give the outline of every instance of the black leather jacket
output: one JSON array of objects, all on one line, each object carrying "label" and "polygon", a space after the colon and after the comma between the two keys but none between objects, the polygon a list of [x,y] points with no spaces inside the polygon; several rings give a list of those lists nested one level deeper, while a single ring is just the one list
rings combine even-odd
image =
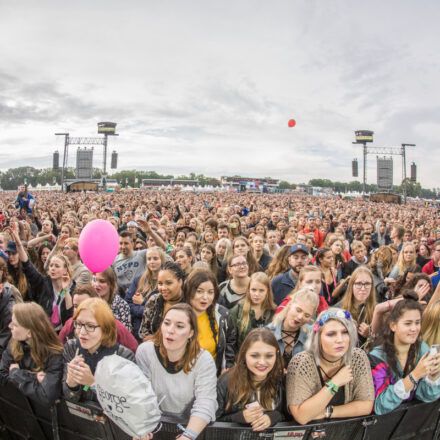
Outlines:
[{"label": "black leather jacket", "polygon": [[36,366],[31,356],[29,345],[23,342],[22,344],[24,355],[22,359],[18,362],[19,368],[9,372],[9,368],[11,364],[16,363],[13,358],[9,346],[4,352],[0,364],[0,384],[3,385],[10,383],[15,386],[27,397],[33,400],[37,401],[43,405],[50,406],[61,396],[61,381],[63,369],[63,360],[61,354],[52,354],[45,362],[43,371],[47,374],[41,384],[38,382],[35,372]]},{"label": "black leather jacket", "polygon": [[236,342],[236,331],[231,318],[229,310],[222,305],[216,304],[215,309],[215,317],[219,331],[217,352],[216,359],[217,374],[219,375],[223,368],[229,368],[233,366],[235,361],[235,353],[234,349]]},{"label": "black leather jacket", "polygon": [[68,363],[75,357],[77,349],[84,357],[85,362],[90,368],[93,375],[97,364],[103,357],[113,354],[116,354],[135,363],[135,357],[132,351],[125,347],[117,343],[112,347],[99,347],[97,351],[92,355],[88,354],[84,349],[82,349],[77,339],[75,338],[66,342],[63,353],[64,365],[64,370],[62,384],[63,394],[66,399],[75,402],[84,401],[88,400],[97,402],[96,393],[90,388],[85,390],[81,385],[71,389],[66,383]]},{"label": "black leather jacket", "polygon": [[0,359],[2,354],[7,347],[11,334],[9,327],[12,317],[12,308],[14,304],[14,297],[13,292],[10,286],[5,285],[0,295]]},{"label": "black leather jacket", "polygon": [[[244,424],[248,424],[243,416],[243,410],[245,409],[241,405],[232,403],[230,407],[226,410],[225,408],[229,398],[229,394],[228,381],[230,373],[228,372],[218,380],[217,387],[217,395],[218,407],[215,420],[225,422],[232,422]],[[264,411],[269,417],[271,421],[271,426],[275,425],[275,424],[284,420],[284,393],[283,386],[280,382],[278,389],[278,396],[274,411]]]},{"label": "black leather jacket", "polygon": [[[22,262],[22,267],[28,283],[31,287],[32,297],[30,299],[36,302],[43,307],[49,318],[52,314],[54,293],[52,282],[49,276],[41,274],[30,261]],[[60,314],[61,324],[60,329],[73,314],[73,307],[67,310],[65,304],[64,297],[60,299]],[[69,292],[73,291],[75,287],[74,281]]]}]

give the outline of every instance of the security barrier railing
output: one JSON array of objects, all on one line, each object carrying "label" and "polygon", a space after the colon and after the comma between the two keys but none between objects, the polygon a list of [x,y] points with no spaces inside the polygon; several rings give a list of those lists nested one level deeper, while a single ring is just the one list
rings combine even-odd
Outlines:
[{"label": "security barrier railing", "polygon": [[[288,422],[279,423],[274,428],[258,433],[254,432],[249,428],[236,424],[217,422],[210,424],[200,436],[200,440],[310,440],[318,439],[335,440],[405,440],[409,439],[426,440],[440,440],[440,401],[430,403],[415,403],[404,405],[387,415],[378,415],[310,424],[303,426],[295,426]],[[0,387],[0,440],[130,440],[129,436],[124,433],[104,415],[100,407],[92,402],[78,404],[62,400],[49,409],[24,397],[19,390],[11,386]],[[175,424],[165,422],[159,432],[153,436],[155,440],[172,440],[180,432]]]}]

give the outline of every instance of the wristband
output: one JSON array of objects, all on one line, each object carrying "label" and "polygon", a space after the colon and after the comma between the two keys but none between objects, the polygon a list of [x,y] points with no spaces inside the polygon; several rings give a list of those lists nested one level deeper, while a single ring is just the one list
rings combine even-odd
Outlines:
[{"label": "wristband", "polygon": [[326,384],[326,390],[330,392],[333,397],[337,391],[338,393],[339,387],[331,381],[328,381]]},{"label": "wristband", "polygon": [[179,436],[183,436],[189,439],[190,440],[195,440],[198,436],[198,434],[193,430],[189,428],[184,428],[182,425],[178,424],[177,427],[183,431],[183,432],[176,437],[177,439]]},{"label": "wristband", "polygon": [[409,373],[409,378],[412,383],[415,386],[413,387],[417,387],[418,386],[418,382],[420,381],[415,380],[415,379],[412,374],[413,373]]},{"label": "wristband", "polygon": [[392,308],[390,301],[391,300],[387,300],[388,308],[390,312]]}]

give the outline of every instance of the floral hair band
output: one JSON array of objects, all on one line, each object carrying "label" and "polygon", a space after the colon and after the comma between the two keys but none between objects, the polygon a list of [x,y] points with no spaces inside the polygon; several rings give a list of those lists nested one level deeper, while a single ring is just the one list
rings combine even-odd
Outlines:
[{"label": "floral hair band", "polygon": [[322,327],[325,323],[331,319],[337,318],[342,319],[351,320],[351,315],[349,311],[344,310],[340,310],[335,313],[329,312],[325,312],[322,316],[320,320],[314,324],[313,329],[316,332],[318,332],[320,327]]}]

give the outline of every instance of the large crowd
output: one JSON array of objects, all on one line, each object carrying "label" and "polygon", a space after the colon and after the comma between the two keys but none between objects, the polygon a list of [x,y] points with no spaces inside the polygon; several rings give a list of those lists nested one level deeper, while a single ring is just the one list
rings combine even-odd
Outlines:
[{"label": "large crowd", "polygon": [[[163,415],[183,425],[180,440],[194,439],[214,420],[250,425],[254,431],[262,431],[284,420],[301,425],[315,421],[389,413],[408,400],[430,402],[440,398],[440,288],[438,284],[440,259],[440,214],[436,207],[411,202],[404,206],[358,200],[287,194],[255,194],[224,192],[136,191],[116,193],[40,193],[31,195],[24,185],[17,193],[0,193],[0,385],[12,384],[28,397],[50,407],[61,396],[73,402],[98,401],[94,384],[95,369],[101,359],[114,353],[137,364],[150,381]],[[78,238],[86,224],[97,219],[109,220],[119,234],[119,252],[111,266],[93,275],[80,259]]]}]

